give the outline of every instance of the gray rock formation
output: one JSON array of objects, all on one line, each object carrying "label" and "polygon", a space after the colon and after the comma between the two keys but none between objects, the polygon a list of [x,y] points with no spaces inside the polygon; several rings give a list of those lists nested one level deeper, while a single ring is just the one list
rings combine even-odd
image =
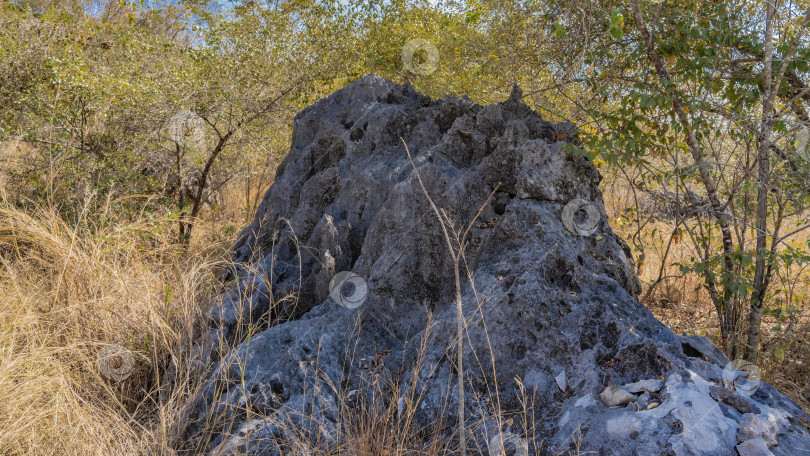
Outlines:
[{"label": "gray rock formation", "polygon": [[[469,454],[499,454],[491,446],[506,441],[533,454],[564,454],[575,446],[598,455],[734,455],[739,437],[774,437],[769,451],[777,455],[807,454],[810,436],[801,423],[809,417],[791,401],[764,383],[745,399],[723,387],[724,357],[706,338],[679,338],[635,299],[640,289],[627,245],[612,232],[607,222],[596,167],[566,147],[575,136],[573,125],[548,123],[524,103],[518,87],[504,103],[482,107],[450,96],[434,101],[406,86],[370,74],[298,113],[291,147],[252,224],[241,235],[233,254],[237,266],[224,277],[230,287],[208,314],[207,326],[193,350],[208,379],[189,408],[177,444],[188,453],[273,455],[302,454],[309,447],[352,454],[352,431],[346,420],[360,404],[396,424],[435,430],[449,443],[457,442],[454,283],[452,262],[439,225],[420,188],[400,138],[406,141],[427,189],[458,230],[464,229],[496,186],[502,184],[470,232],[465,264],[475,285],[462,276],[464,310],[468,331],[463,344]],[[598,399],[612,385],[628,385],[633,399],[611,408]],[[249,325],[260,328],[247,335]]]}]

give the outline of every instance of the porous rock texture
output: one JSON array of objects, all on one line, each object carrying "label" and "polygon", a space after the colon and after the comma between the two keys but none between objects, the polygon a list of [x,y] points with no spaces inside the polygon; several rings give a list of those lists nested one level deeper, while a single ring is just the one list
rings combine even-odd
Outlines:
[{"label": "porous rock texture", "polygon": [[[736,455],[735,448],[750,438],[764,438],[774,455],[808,454],[807,414],[764,382],[749,399],[725,388],[722,379],[725,356],[705,338],[677,336],[635,298],[640,290],[627,245],[610,230],[598,185],[601,178],[595,166],[572,151],[576,135],[572,124],[550,124],[525,104],[518,87],[504,103],[482,106],[449,96],[435,100],[371,74],[304,109],[295,117],[292,145],[252,224],[241,233],[233,254],[238,267],[224,277],[232,285],[208,314],[208,327],[195,344],[194,355],[206,369],[207,379],[187,412],[177,443],[188,453],[269,455],[304,454],[307,447],[352,454],[352,435],[346,420],[358,402],[415,428],[435,429],[450,442],[457,442],[454,281],[452,260],[440,227],[418,183],[401,140],[406,141],[428,192],[461,232],[499,183],[500,187],[471,230],[462,269],[462,298],[467,327],[464,343],[466,418],[470,454],[500,454],[489,446],[507,431],[511,439],[525,440],[531,454],[567,454],[575,449],[600,455]],[[563,207],[575,198],[594,203],[599,212],[598,231],[588,237],[569,232],[561,220]],[[367,284],[347,293],[368,292],[358,307],[340,305],[330,297],[330,280],[340,271],[353,271]],[[610,387],[622,391],[621,406],[608,407],[599,396]],[[239,328],[248,322],[263,329],[247,337]]]}]

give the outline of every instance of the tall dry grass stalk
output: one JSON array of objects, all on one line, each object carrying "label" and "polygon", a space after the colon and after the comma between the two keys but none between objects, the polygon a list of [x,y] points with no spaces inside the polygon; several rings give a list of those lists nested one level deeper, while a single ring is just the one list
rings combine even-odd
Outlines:
[{"label": "tall dry grass stalk", "polygon": [[458,373],[458,380],[457,384],[458,394],[459,443],[461,456],[465,456],[466,452],[465,407],[463,358],[464,336],[466,325],[463,309],[460,266],[464,255],[467,237],[472,227],[497,191],[501,183],[495,187],[487,199],[469,223],[463,234],[452,231],[458,247],[454,247],[452,238],[448,232],[448,226],[452,229],[452,224],[447,215],[438,209],[425,186],[404,139],[400,138],[420,187],[442,229],[443,236],[448,248],[448,252],[453,260],[455,285],[455,301],[457,316],[457,332],[456,336],[457,344],[456,368]]}]

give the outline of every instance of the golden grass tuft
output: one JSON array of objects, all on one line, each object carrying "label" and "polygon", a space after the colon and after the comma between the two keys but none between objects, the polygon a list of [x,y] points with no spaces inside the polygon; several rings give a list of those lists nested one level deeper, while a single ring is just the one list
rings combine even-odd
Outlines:
[{"label": "golden grass tuft", "polygon": [[[197,298],[214,283],[212,274],[225,249],[182,249],[164,238],[154,236],[155,221],[99,229],[84,220],[71,228],[53,210],[39,209],[34,216],[3,203],[0,207],[0,454],[166,454],[165,429],[172,420],[171,404],[159,408],[157,397],[160,368],[177,349],[182,338],[191,331],[194,318],[198,315]],[[97,352],[107,344],[121,344],[133,354],[135,362],[131,375],[119,383],[103,376],[97,365]]]}]

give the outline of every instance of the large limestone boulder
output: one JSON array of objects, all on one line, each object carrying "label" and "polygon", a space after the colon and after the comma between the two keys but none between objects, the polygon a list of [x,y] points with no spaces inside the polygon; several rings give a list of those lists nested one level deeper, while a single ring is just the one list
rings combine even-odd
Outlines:
[{"label": "large limestone boulder", "polygon": [[223,278],[231,285],[208,314],[207,325],[193,352],[208,379],[188,410],[177,444],[187,452],[217,454],[304,454],[311,447],[352,454],[352,430],[346,420],[360,405],[372,413],[389,413],[392,424],[435,430],[433,437],[457,443],[454,279],[452,262],[441,228],[420,187],[400,139],[406,142],[429,193],[454,224],[451,231],[463,231],[499,183],[500,187],[471,230],[462,270],[463,306],[467,329],[463,343],[467,438],[470,454],[497,454],[506,440],[517,454],[563,454],[572,449],[602,455],[735,455],[737,445],[761,437],[774,455],[808,454],[807,414],[768,385],[748,378],[745,390],[734,390],[740,375],[723,382],[727,360],[706,338],[681,338],[658,321],[636,298],[639,288],[628,247],[608,226],[596,167],[570,150],[576,134],[571,124],[550,124],[524,104],[518,87],[505,102],[484,107],[451,97],[435,100],[371,74],[302,110],[296,117],[292,144],[251,225],[243,231],[233,253],[236,267]]}]

